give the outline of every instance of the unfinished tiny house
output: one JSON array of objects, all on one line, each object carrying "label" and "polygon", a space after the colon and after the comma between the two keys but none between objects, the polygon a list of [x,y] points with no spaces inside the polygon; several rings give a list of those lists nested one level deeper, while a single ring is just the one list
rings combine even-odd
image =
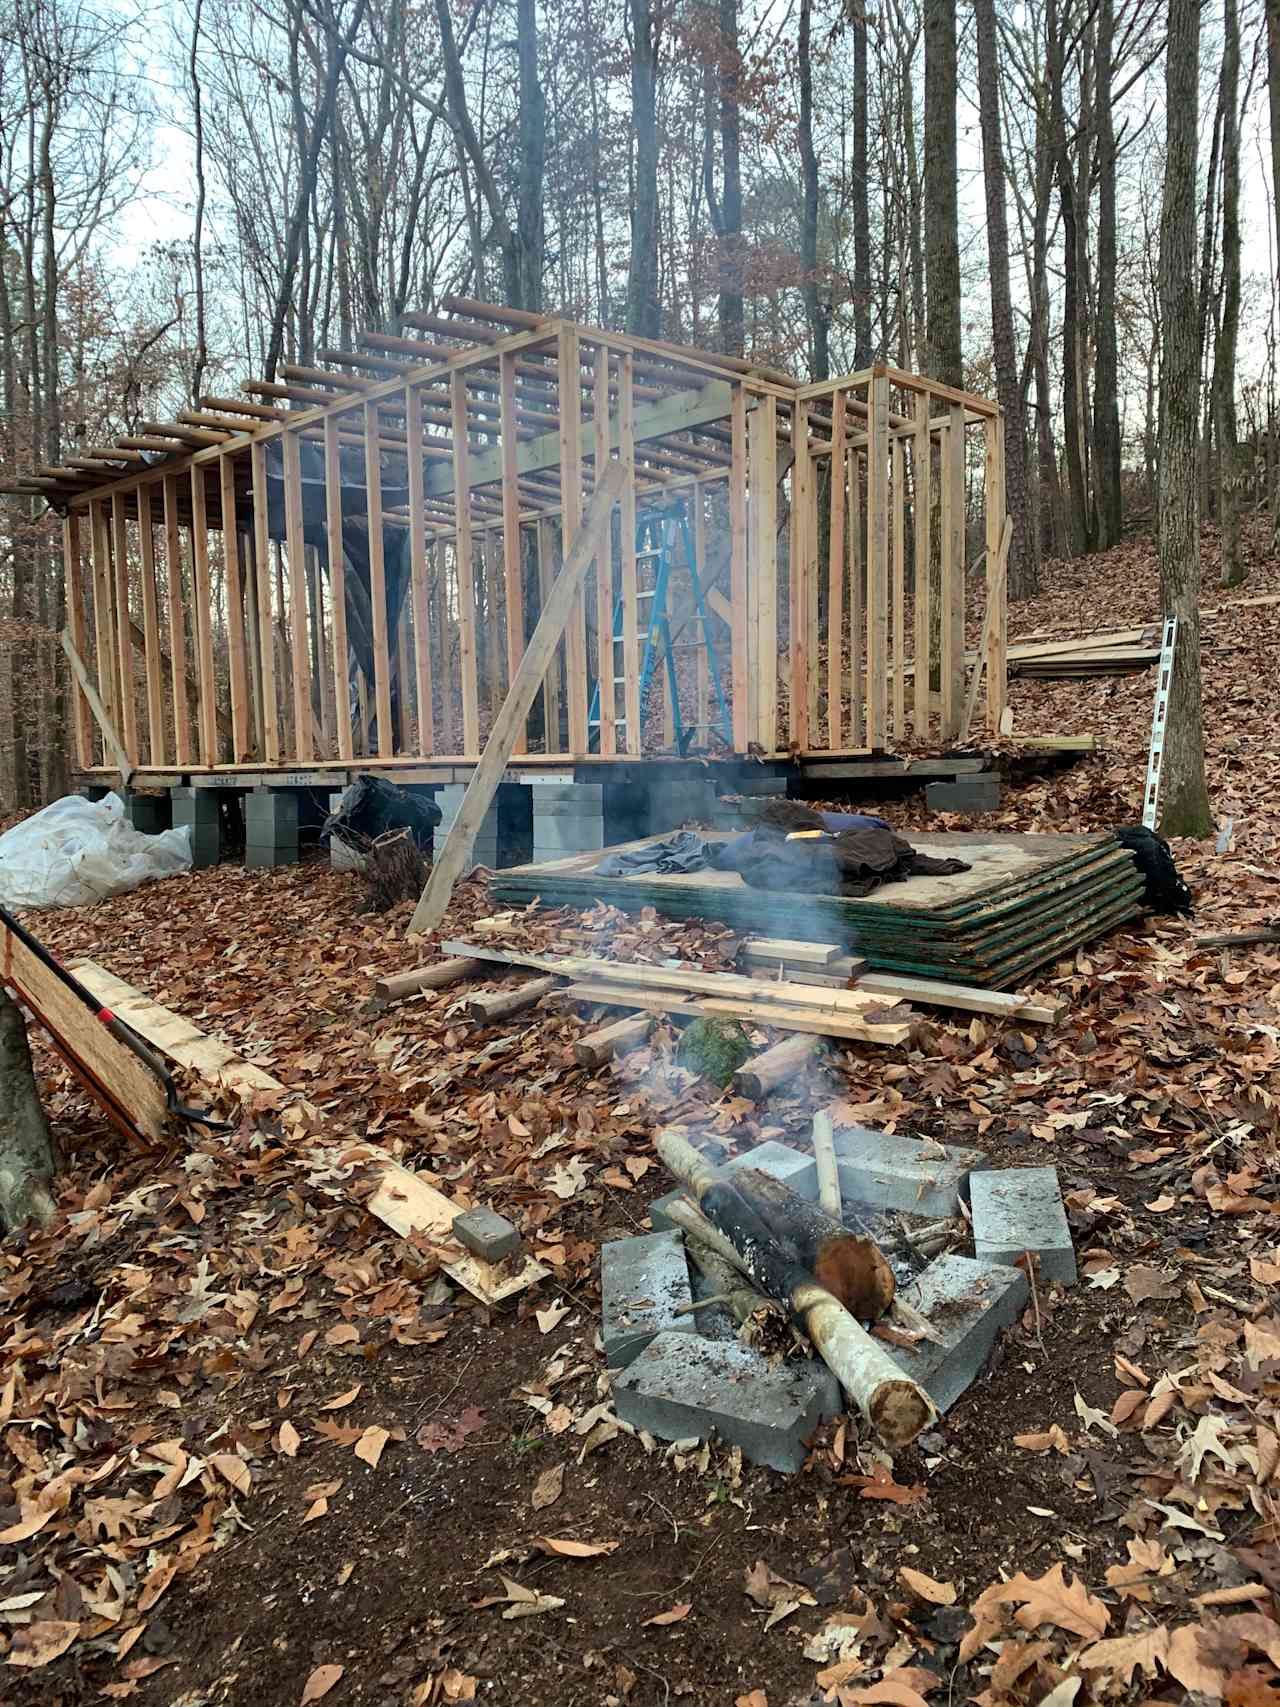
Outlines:
[{"label": "unfinished tiny house", "polygon": [[[601,552],[517,744],[513,769],[683,756],[870,756],[898,742],[937,752],[1002,718],[1006,681],[1004,427],[996,404],[887,366],[807,385],[772,367],[463,299],[447,299],[442,314],[407,314],[401,335],[376,333],[222,397],[19,482],[62,512],[76,761],[87,781],[131,771],[157,783],[222,772],[268,782],[370,768],[407,781],[440,780],[476,760],[606,459],[625,471],[608,552]],[[966,598],[980,643],[966,680]]]}]

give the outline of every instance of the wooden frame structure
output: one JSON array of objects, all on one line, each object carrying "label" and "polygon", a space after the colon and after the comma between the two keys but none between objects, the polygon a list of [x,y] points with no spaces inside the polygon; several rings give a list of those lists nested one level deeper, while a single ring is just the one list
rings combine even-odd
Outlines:
[{"label": "wooden frame structure", "polygon": [[699,752],[860,756],[900,742],[937,750],[966,735],[979,675],[964,692],[970,515],[985,529],[987,609],[975,598],[987,729],[999,729],[1005,694],[1003,420],[995,403],[887,366],[804,385],[775,368],[463,299],[447,299],[442,314],[407,314],[411,336],[366,333],[355,352],[319,351],[320,366],[284,366],[276,382],[248,382],[244,397],[202,397],[200,407],[18,482],[62,513],[69,642],[101,704],[97,711],[77,672],[74,754],[82,773],[116,772],[119,753],[157,782],[196,772],[308,773],[372,768],[424,781],[477,760],[605,460],[620,462],[625,477],[608,556],[599,559],[515,748],[514,767],[658,757],[670,750],[672,710],[661,684],[639,705],[639,661],[649,618],[652,565],[636,559],[636,517],[647,509],[684,503],[709,600],[707,621],[674,611],[677,642],[691,653],[680,684],[684,723],[708,731],[708,640],[731,708],[732,746],[700,739]]}]

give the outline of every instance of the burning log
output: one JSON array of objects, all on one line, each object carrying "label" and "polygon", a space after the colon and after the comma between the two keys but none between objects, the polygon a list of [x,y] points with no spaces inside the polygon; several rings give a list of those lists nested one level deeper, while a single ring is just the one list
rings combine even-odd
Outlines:
[{"label": "burning log", "polygon": [[771,1090],[802,1072],[821,1047],[821,1038],[810,1034],[798,1033],[767,1049],[739,1067],[733,1076],[733,1087],[739,1094],[758,1102],[763,1100]]},{"label": "burning log", "polygon": [[715,1300],[725,1306],[740,1325],[742,1341],[768,1356],[787,1357],[800,1349],[807,1350],[791,1323],[784,1306],[753,1288],[732,1261],[706,1240],[705,1235],[715,1231],[696,1208],[689,1204],[681,1206],[689,1212],[686,1222],[686,1251],[715,1290]]},{"label": "burning log", "polygon": [[670,1128],[657,1135],[656,1150],[671,1172],[690,1189],[707,1219],[718,1229],[734,1252],[736,1262],[765,1294],[785,1304],[853,1401],[872,1424],[884,1445],[893,1452],[906,1446],[929,1424],[935,1410],[926,1394],[898,1368],[884,1348],[860,1327],[848,1310],[799,1260],[790,1241],[773,1228],[747,1195],[706,1162],[682,1134]]},{"label": "burning log", "polygon": [[755,1168],[739,1168],[734,1174],[729,1188],[739,1193],[778,1242],[785,1245],[804,1269],[858,1320],[870,1325],[887,1311],[895,1294],[895,1273],[869,1232],[852,1230],[769,1174]]}]

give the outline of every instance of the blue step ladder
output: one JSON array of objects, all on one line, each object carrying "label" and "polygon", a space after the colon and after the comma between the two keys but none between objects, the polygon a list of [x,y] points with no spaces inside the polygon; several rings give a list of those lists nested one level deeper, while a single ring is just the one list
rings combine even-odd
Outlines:
[{"label": "blue step ladder", "polygon": [[[677,751],[683,755],[699,732],[718,734],[728,750],[732,748],[731,722],[723,688],[697,561],[692,542],[686,498],[679,496],[663,507],[650,506],[636,519],[636,564],[655,564],[653,587],[636,591],[639,606],[650,603],[640,673],[639,700],[642,721],[648,693],[655,671],[664,661]],[[677,546],[683,554],[683,566],[688,569],[694,605],[693,621],[699,632],[697,644],[704,648],[715,701],[711,720],[707,725],[685,724],[680,704],[674,642],[668,609],[671,574],[681,566],[676,563]],[[614,604],[611,641],[615,651],[614,687],[624,680],[615,663],[624,639],[624,605],[621,597]],[[588,725],[589,745],[598,749],[600,726],[600,681],[597,677],[589,710]],[[614,718],[616,728],[626,730],[625,714]]]}]

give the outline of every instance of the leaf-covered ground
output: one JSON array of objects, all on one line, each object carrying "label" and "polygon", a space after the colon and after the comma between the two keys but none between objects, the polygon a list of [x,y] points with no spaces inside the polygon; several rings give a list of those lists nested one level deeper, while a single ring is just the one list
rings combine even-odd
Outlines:
[{"label": "leaf-covered ground", "polygon": [[[1276,1167],[1280,950],[1196,950],[1197,933],[1251,927],[1277,916],[1280,606],[1235,606],[1206,622],[1205,696],[1213,805],[1230,838],[1176,850],[1197,895],[1196,920],[1149,920],[1092,945],[1039,982],[1071,1002],[1059,1027],[1027,1029],[932,1015],[910,1050],[846,1046],[762,1109],[720,1095],[676,1067],[669,1032],[619,1066],[589,1074],[571,1055],[587,1021],[554,1009],[477,1030],[448,989],[376,1015],[363,1011],[374,975],[414,963],[403,917],[360,917],[358,881],[314,863],[265,875],[228,865],[32,923],[62,955],[90,955],[272,1070],[290,1094],[234,1134],[147,1155],[129,1149],[41,1048],[37,1060],[66,1161],[60,1224],[26,1248],[0,1248],[0,1701],[300,1704],[547,1703],[914,1703],[1279,1702],[1280,1174]],[[980,1144],[999,1164],[1054,1163],[1065,1187],[1083,1274],[1069,1293],[1044,1292],[946,1423],[890,1466],[852,1422],[828,1428],[798,1478],[750,1468],[725,1449],[649,1450],[614,1421],[596,1345],[599,1241],[645,1228],[646,1203],[667,1187],[649,1140],[664,1119],[696,1120],[736,1149],[773,1134],[803,1143],[814,1104],[839,1098],[866,1123]],[[1150,720],[1151,676],[1012,687],[1018,728],[1100,733],[1106,754],[1018,785],[989,824],[1054,830],[1136,821]],[[488,1201],[515,1218],[554,1278],[492,1316],[443,1279],[430,1244],[403,1242],[367,1214],[348,1140],[369,1137],[439,1178],[454,1198]],[[1158,608],[1150,548],[1130,545],[1100,560],[1054,567],[1043,599],[1016,614],[1015,632],[1133,623]],[[657,926],[661,950],[720,964],[716,932]],[[489,905],[479,883],[460,892],[442,934],[459,936]],[[1280,567],[1257,546],[1245,598],[1280,589]],[[904,828],[930,821],[915,796],[886,806]],[[614,952],[651,952],[635,925]]]}]

